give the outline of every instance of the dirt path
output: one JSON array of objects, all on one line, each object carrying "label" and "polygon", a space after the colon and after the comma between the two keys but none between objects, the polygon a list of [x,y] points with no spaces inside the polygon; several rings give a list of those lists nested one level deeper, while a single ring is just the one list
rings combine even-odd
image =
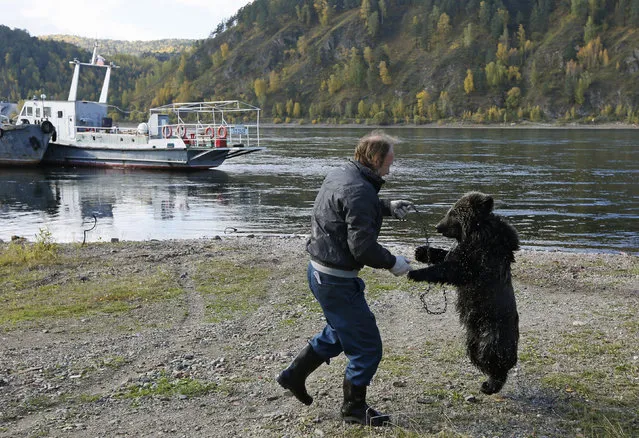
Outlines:
[{"label": "dirt path", "polygon": [[[418,296],[427,289],[381,271],[363,270],[369,302],[377,318],[384,342],[384,358],[369,392],[369,403],[394,415],[395,427],[376,430],[342,424],[339,415],[344,357],[321,366],[307,382],[316,402],[306,408],[281,389],[273,379],[323,324],[322,313],[306,287],[304,241],[300,238],[231,239],[78,245],[61,245],[55,260],[44,264],[0,266],[5,280],[0,280],[0,299],[4,303],[0,328],[0,437],[129,437],[334,436],[426,436],[443,432],[445,436],[637,436],[639,396],[639,264],[637,256],[518,252],[514,278],[521,322],[519,362],[499,396],[485,396],[478,391],[482,377],[465,356],[454,306],[455,292],[447,287],[448,311],[441,315],[427,315]],[[442,289],[431,288],[425,299],[432,308],[443,307]],[[411,257],[412,248],[392,247],[393,251]],[[154,291],[147,295],[130,293],[148,287]],[[73,293],[73,304],[62,301]]]}]

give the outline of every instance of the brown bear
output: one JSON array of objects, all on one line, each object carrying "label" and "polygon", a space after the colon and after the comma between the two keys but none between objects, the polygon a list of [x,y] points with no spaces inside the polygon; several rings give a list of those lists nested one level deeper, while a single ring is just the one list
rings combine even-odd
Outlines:
[{"label": "brown bear", "polygon": [[456,307],[462,324],[465,329],[467,353],[474,365],[489,378],[480,386],[483,393],[492,394],[500,391],[507,380],[508,371],[516,364],[519,334],[518,323],[519,319],[511,277],[511,264],[514,260],[513,252],[519,249],[519,240],[516,230],[502,217],[493,213],[493,198],[480,192],[471,192],[466,194],[453,205],[436,227],[443,236],[456,239],[458,244],[450,251],[426,246],[418,247],[415,252],[415,260],[434,265],[421,269],[414,270],[407,273],[410,280],[454,284],[458,292]]}]

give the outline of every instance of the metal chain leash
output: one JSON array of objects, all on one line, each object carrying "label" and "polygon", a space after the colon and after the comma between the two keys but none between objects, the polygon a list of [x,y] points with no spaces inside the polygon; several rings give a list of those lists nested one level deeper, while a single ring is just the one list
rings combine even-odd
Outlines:
[{"label": "metal chain leash", "polygon": [[[430,292],[432,288],[432,284],[428,282],[426,291],[419,294],[419,297],[422,304],[427,313],[431,315],[440,315],[446,312],[448,303],[447,301],[446,290],[443,290],[442,292],[444,299],[444,305],[443,310],[430,310],[426,301],[426,295]],[[430,246],[429,239],[429,235],[427,227],[422,223],[421,228],[426,240],[426,247],[429,248]],[[427,251],[427,259],[425,263],[430,264],[430,258]],[[417,214],[420,214],[419,210],[413,205],[413,208]]]}]

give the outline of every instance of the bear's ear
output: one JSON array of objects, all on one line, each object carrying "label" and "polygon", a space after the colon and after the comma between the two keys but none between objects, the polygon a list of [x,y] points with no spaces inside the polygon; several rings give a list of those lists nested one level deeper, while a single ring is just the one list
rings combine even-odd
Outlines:
[{"label": "bear's ear", "polygon": [[480,199],[480,208],[483,214],[487,215],[491,213],[494,207],[494,201],[491,195],[483,195]]}]

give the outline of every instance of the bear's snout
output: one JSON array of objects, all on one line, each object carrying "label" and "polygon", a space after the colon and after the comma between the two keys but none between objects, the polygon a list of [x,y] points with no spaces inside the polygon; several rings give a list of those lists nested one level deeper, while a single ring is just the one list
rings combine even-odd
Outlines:
[{"label": "bear's snout", "polygon": [[459,235],[462,228],[455,223],[451,223],[445,218],[437,224],[436,227],[437,232],[441,234],[445,237],[452,238],[458,238],[458,233]]}]

